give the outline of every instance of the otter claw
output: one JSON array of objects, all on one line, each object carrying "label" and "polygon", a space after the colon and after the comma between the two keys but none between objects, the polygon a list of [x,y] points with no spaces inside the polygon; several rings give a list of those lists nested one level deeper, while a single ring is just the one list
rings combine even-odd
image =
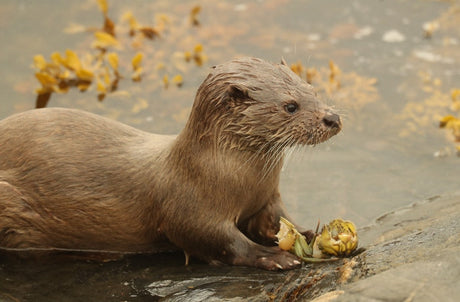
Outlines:
[{"label": "otter claw", "polygon": [[[285,251],[275,250],[278,253],[267,256],[262,256],[257,259],[256,266],[262,268],[269,270],[288,270],[293,269],[300,266],[301,264],[300,260],[295,256]],[[270,253],[274,253],[271,250]]]}]

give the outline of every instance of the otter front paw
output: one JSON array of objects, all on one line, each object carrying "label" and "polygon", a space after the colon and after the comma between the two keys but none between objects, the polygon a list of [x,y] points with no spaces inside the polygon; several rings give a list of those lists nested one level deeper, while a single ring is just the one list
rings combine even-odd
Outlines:
[{"label": "otter front paw", "polygon": [[256,259],[255,266],[263,269],[270,270],[287,270],[294,269],[300,267],[301,263],[297,257],[289,252],[283,251],[279,249],[279,250],[274,253],[267,254],[263,256],[261,256]]}]

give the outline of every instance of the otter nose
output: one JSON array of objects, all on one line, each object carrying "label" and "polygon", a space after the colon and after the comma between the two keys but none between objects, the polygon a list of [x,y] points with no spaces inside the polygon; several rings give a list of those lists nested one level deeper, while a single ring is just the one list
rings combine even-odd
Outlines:
[{"label": "otter nose", "polygon": [[339,115],[334,113],[329,113],[331,112],[327,113],[326,114],[323,118],[323,123],[327,126],[333,128],[340,128],[341,126],[341,120]]}]

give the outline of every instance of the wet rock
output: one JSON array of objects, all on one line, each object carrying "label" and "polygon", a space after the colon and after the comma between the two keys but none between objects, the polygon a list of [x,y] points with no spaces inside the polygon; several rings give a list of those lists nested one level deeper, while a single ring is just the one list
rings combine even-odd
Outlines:
[{"label": "wet rock", "polygon": [[336,301],[443,301],[453,301],[459,296],[460,258],[449,259],[429,261],[429,260],[415,262],[401,265],[370,277],[351,284],[343,288],[343,294],[337,297]]},{"label": "wet rock", "polygon": [[196,288],[190,288],[185,292],[171,294],[169,298],[196,301],[193,294],[205,295],[208,300],[228,301],[245,298],[255,301],[286,301],[313,300],[317,302],[333,301],[455,301],[460,295],[460,217],[460,193],[448,196],[435,197],[388,213],[380,217],[371,225],[359,230],[360,242],[367,250],[361,254],[350,259],[344,259],[334,263],[309,264],[298,270],[280,273],[272,273],[248,269],[233,268],[224,276],[218,274],[197,280],[204,283]]},{"label": "wet rock", "polygon": [[301,269],[284,272],[269,272],[252,268],[223,266],[218,267],[192,261],[190,266],[184,266],[183,254],[143,255],[130,256],[121,260],[106,262],[76,258],[67,259],[58,257],[44,261],[20,259],[15,261],[0,254],[0,301],[57,301],[69,296],[75,301],[204,301],[240,301],[244,299],[252,301],[294,301],[313,300],[317,302],[334,301],[453,301],[460,296],[460,193],[452,195],[432,198],[382,215],[371,225],[358,230],[361,247],[366,247],[366,251],[354,257],[333,262],[304,265]]},{"label": "wet rock", "polygon": [[450,196],[438,197],[400,209],[384,215],[377,219],[375,224],[361,231],[362,242],[368,247],[367,251],[353,259],[357,263],[347,284],[342,285],[335,288],[331,287],[335,294],[331,299],[326,295],[318,297],[317,301],[321,301],[322,297],[329,299],[325,301],[456,301],[460,294],[460,222],[460,193]]}]

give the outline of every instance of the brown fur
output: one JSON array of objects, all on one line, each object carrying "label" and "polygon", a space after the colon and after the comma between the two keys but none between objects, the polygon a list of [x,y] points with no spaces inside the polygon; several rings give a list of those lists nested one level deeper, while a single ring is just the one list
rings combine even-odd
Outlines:
[{"label": "brown fur", "polygon": [[[312,87],[304,82],[284,65],[274,65],[255,58],[242,58],[215,67],[199,89],[187,125],[177,138],[143,132],[117,122],[78,110],[53,108],[29,111],[9,117],[0,122],[0,246],[7,248],[39,248],[83,250],[105,250],[127,252],[148,252],[164,250],[169,244],[181,248],[188,254],[209,262],[253,266],[269,269],[288,269],[300,265],[294,256],[273,246],[280,216],[287,216],[278,190],[279,176],[285,149],[292,146],[319,143],[340,131],[340,119],[315,97]],[[298,110],[292,114],[286,110],[286,105],[293,102],[298,103]]]}]

